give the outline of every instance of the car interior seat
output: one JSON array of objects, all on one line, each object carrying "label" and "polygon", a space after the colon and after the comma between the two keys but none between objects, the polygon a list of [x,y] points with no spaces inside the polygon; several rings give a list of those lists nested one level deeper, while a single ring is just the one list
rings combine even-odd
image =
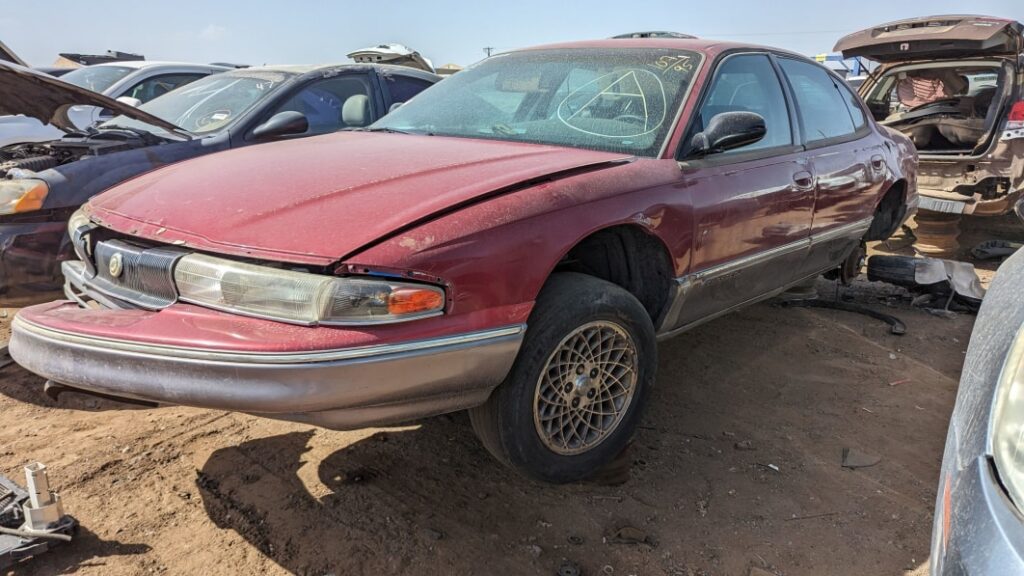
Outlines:
[{"label": "car interior seat", "polygon": [[342,108],[342,118],[343,124],[347,127],[364,127],[371,123],[372,119],[369,98],[364,94],[357,94],[351,96],[346,99]]}]

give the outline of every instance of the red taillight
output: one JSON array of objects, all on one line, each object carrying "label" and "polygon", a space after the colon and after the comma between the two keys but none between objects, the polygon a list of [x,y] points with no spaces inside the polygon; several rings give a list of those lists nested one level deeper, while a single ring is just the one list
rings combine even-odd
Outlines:
[{"label": "red taillight", "polygon": [[1024,122],[1024,101],[1019,101],[1014,104],[1009,114],[1008,120],[1011,122]]}]

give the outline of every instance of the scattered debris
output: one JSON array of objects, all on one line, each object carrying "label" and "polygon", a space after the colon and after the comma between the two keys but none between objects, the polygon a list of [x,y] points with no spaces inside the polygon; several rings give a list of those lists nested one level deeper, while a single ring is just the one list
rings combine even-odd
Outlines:
[{"label": "scattered debris", "polygon": [[568,559],[564,559],[557,569],[557,576],[581,576],[581,570],[578,564]]},{"label": "scattered debris", "polygon": [[843,448],[842,455],[842,468],[855,469],[870,467],[876,465],[881,461],[881,457],[876,456],[860,452],[850,448]]},{"label": "scattered debris", "polygon": [[606,537],[607,541],[614,544],[625,544],[634,545],[645,544],[652,547],[656,547],[657,543],[652,537],[641,530],[631,526],[622,526]]},{"label": "scattered debris", "polygon": [[901,256],[877,255],[871,257],[868,262],[868,279],[872,281],[881,281],[903,287],[918,295],[914,300],[914,305],[948,311],[976,313],[984,296],[985,292],[972,264],[963,262],[933,258],[917,258]]},{"label": "scattered debris", "polygon": [[429,539],[437,541],[444,539],[445,535],[443,531],[436,529],[427,527],[422,531]]},{"label": "scattered debris", "polygon": [[9,567],[28,558],[41,554],[58,544],[71,541],[73,533],[77,527],[77,520],[64,513],[59,495],[50,490],[45,466],[37,462],[25,467],[27,489],[23,489],[13,482],[0,475],[0,569]]},{"label": "scattered debris", "polygon": [[543,553],[543,548],[535,544],[531,544],[526,547],[527,552],[534,558],[539,558]]},{"label": "scattered debris", "polygon": [[751,441],[747,440],[743,440],[735,443],[734,448],[741,451],[750,451],[755,450],[754,446],[753,446]]},{"label": "scattered debris", "polygon": [[571,544],[578,546],[583,545],[585,541],[584,537],[577,535],[569,535],[566,540]]},{"label": "scattered debris", "polygon": [[1021,248],[1024,244],[1017,242],[1013,242],[1002,240],[990,240],[981,243],[971,249],[971,255],[978,260],[984,260],[1001,258],[1006,257],[1011,255]]},{"label": "scattered debris", "polygon": [[784,301],[781,305],[791,307],[804,307],[830,309],[860,314],[868,316],[882,321],[889,325],[891,333],[895,335],[903,335],[907,332],[905,322],[894,316],[876,311],[860,305],[846,302],[837,301],[815,300]]},{"label": "scattered debris", "polygon": [[889,383],[888,385],[892,387],[893,386],[897,386],[903,384],[908,383],[912,381],[910,378],[904,378],[906,379],[897,380]]}]

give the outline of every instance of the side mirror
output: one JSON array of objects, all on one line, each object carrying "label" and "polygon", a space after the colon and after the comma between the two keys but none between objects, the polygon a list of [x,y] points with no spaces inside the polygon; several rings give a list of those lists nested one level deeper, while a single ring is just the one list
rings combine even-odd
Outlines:
[{"label": "side mirror", "polygon": [[117,101],[128,105],[134,107],[140,106],[143,102],[139,99],[133,97],[127,96],[121,96],[116,99]]},{"label": "side mirror", "polygon": [[254,137],[264,139],[292,135],[302,134],[308,131],[309,127],[309,122],[305,115],[299,112],[293,111],[285,111],[276,114],[254,129],[252,133]]},{"label": "side mirror", "polygon": [[389,107],[388,112],[389,113],[393,112],[404,104],[404,102],[395,102]]},{"label": "side mirror", "polygon": [[758,142],[763,139],[766,134],[767,130],[764,118],[757,113],[736,111],[721,113],[713,117],[707,125],[704,131],[694,135],[691,144],[691,156],[702,156],[737,148]]}]

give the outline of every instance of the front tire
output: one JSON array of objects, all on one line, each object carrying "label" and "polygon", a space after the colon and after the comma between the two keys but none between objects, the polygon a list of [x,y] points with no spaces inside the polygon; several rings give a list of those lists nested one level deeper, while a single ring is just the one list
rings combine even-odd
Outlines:
[{"label": "front tire", "polygon": [[472,426],[486,448],[500,461],[527,477],[547,482],[562,483],[584,479],[598,472],[624,449],[633,435],[654,382],[658,356],[652,322],[641,303],[623,288],[591,276],[574,273],[560,273],[552,276],[538,297],[521,350],[510,373],[485,404],[469,411]]}]

